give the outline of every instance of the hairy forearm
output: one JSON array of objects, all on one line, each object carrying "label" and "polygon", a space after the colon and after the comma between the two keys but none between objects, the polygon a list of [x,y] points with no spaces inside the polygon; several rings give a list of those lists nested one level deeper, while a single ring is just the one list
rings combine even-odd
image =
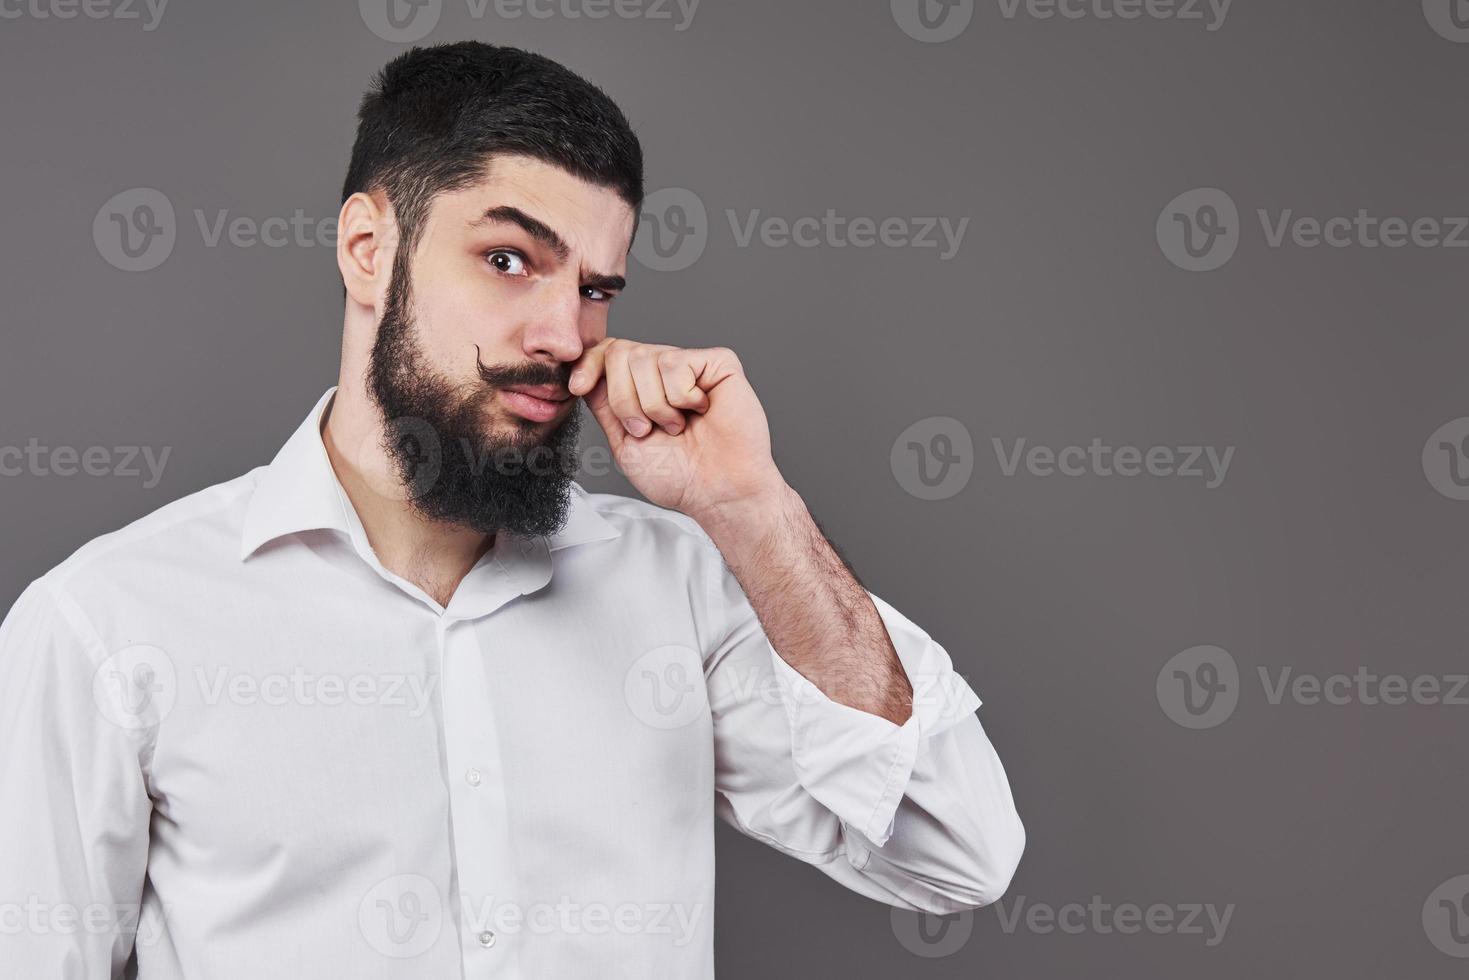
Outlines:
[{"label": "hairy forearm", "polygon": [[824,536],[796,491],[784,485],[763,499],[702,516],[699,520],[739,582],[777,654],[833,701],[903,724],[911,714],[913,691],[883,622],[868,593]]}]

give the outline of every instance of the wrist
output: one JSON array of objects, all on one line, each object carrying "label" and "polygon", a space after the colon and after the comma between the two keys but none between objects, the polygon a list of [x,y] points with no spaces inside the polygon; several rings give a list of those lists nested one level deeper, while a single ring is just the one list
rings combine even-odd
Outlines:
[{"label": "wrist", "polygon": [[782,481],[767,490],[711,507],[695,515],[695,519],[720,549],[730,555],[728,548],[757,546],[770,535],[788,527],[805,512],[805,505],[794,489]]}]

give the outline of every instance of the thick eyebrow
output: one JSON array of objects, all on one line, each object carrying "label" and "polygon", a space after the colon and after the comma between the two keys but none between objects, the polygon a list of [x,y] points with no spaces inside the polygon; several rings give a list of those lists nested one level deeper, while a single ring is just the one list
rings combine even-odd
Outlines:
[{"label": "thick eyebrow", "polygon": [[581,285],[601,290],[619,292],[626,288],[626,280],[624,276],[601,274],[591,274],[584,278]]},{"label": "thick eyebrow", "polygon": [[[521,228],[535,240],[549,249],[564,263],[569,257],[570,250],[561,237],[548,225],[518,208],[507,204],[487,209],[480,217],[470,223],[471,228],[490,223],[512,224]],[[584,277],[582,285],[606,291],[620,291],[626,288],[626,279],[622,276],[594,273]]]}]

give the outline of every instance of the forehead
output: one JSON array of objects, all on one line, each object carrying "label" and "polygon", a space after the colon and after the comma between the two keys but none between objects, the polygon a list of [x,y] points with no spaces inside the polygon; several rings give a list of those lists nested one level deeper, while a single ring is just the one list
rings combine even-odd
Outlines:
[{"label": "forehead", "polygon": [[472,185],[435,196],[427,222],[431,234],[474,234],[478,229],[473,225],[489,208],[512,206],[551,227],[575,253],[607,259],[625,254],[631,239],[635,217],[633,210],[613,189],[586,181],[553,164],[522,155],[500,155],[492,158],[483,177]]}]

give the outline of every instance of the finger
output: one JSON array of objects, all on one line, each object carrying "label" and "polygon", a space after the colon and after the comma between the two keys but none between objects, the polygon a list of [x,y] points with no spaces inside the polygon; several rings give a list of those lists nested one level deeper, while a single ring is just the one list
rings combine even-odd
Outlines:
[{"label": "finger", "polygon": [[662,379],[665,396],[669,404],[676,408],[703,414],[709,408],[709,397],[698,385],[698,374],[692,357],[684,350],[672,350],[659,353],[658,364]]},{"label": "finger", "polygon": [[607,385],[607,397],[612,410],[628,433],[635,437],[642,437],[652,430],[652,422],[643,411],[629,363],[630,350],[635,345],[624,343],[609,344],[604,363],[603,372]]},{"label": "finger", "polygon": [[670,404],[665,393],[663,379],[659,364],[660,350],[642,346],[629,354],[629,365],[643,413],[671,435],[677,435],[685,425],[683,413]]},{"label": "finger", "polygon": [[584,395],[590,392],[602,376],[606,352],[614,338],[607,337],[590,348],[585,349],[581,357],[574,362],[571,376],[569,380],[569,390],[572,395]]},{"label": "finger", "polygon": [[620,453],[623,443],[629,438],[624,427],[609,403],[605,376],[584,396],[584,401],[605,433],[611,450],[615,454]]}]

